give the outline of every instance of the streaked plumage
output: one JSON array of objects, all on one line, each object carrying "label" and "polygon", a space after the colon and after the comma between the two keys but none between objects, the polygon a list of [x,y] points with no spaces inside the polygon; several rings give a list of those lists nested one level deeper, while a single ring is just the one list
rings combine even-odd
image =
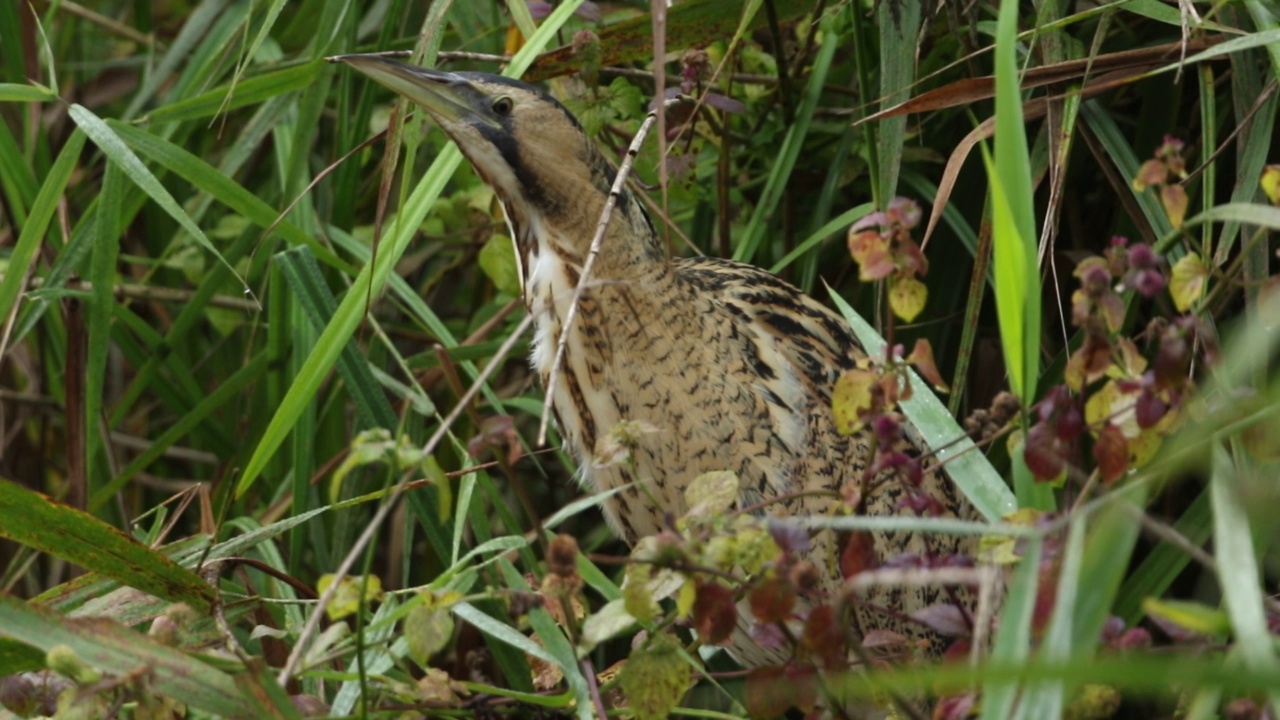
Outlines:
[{"label": "streaked plumage", "polygon": [[[608,522],[629,543],[662,529],[663,515],[684,513],[684,487],[703,471],[734,470],[745,488],[741,505],[814,488],[839,492],[858,480],[872,453],[869,437],[837,434],[829,403],[836,379],[865,355],[841,318],[790,285],[754,266],[716,258],[669,258],[640,202],[624,191],[619,200],[580,306],[552,403],[563,435],[579,462],[583,482],[594,491],[640,481],[647,491],[632,487],[605,504]],[[527,309],[536,317],[532,363],[546,384],[556,350],[556,342],[615,174],[569,112],[543,90],[491,75],[424,70],[374,56],[347,56],[343,60],[426,108],[500,197],[516,245]],[[598,442],[623,420],[655,428],[640,436],[630,464],[597,465],[593,460]],[[952,539],[880,534],[874,538],[881,558],[912,552],[940,555],[956,551]],[[871,603],[903,614],[941,600],[938,588],[923,590],[883,590],[866,599]],[[806,496],[772,506],[771,514],[830,515],[837,507],[835,498]],[[929,635],[865,604],[855,612],[862,629],[891,628],[918,637]],[[875,514],[899,514],[900,484],[890,481],[866,498],[866,511]],[[828,574],[827,588],[837,587],[834,541],[828,531],[817,538],[812,559]],[[953,513],[963,508],[948,479],[929,473],[924,489]],[[738,637],[733,653],[746,665],[781,659]]]}]

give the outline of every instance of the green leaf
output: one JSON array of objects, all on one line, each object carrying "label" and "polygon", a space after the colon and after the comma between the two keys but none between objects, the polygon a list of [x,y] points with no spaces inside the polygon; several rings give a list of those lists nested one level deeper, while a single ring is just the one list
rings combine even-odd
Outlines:
[{"label": "green leaf", "polygon": [[70,648],[81,662],[103,673],[116,676],[127,676],[147,667],[152,689],[159,694],[173,698],[193,708],[225,717],[271,717],[275,715],[247,698],[236,685],[232,677],[175,649],[160,644],[143,635],[109,620],[92,618],[69,620],[38,606],[28,604],[6,594],[0,594],[0,636],[11,638],[45,651],[61,645]]},{"label": "green leaf", "polygon": [[68,138],[32,204],[27,222],[23,224],[16,243],[9,257],[3,278],[0,282],[0,322],[6,322],[15,309],[14,305],[32,262],[78,160],[86,140],[85,134],[77,130]]},{"label": "green leaf", "polygon": [[630,708],[637,720],[666,720],[690,686],[689,669],[679,653],[679,648],[666,634],[659,634],[646,645],[633,650],[619,677],[619,682]]},{"label": "green leaf", "polygon": [[1225,638],[1231,630],[1231,622],[1226,612],[1194,601],[1168,600],[1149,598],[1143,602],[1143,609],[1146,614],[1158,617],[1188,631],[1220,639]]},{"label": "green leaf", "polygon": [[121,489],[128,480],[134,477],[162,455],[164,451],[190,432],[220,407],[241,397],[242,391],[261,376],[267,366],[267,352],[258,353],[236,372],[227,378],[177,422],[172,425],[158,438],[152,441],[148,448],[136,458],[106,485],[94,492],[90,499],[89,508],[99,507]]},{"label": "green leaf", "polygon": [[223,86],[160,108],[147,115],[146,120],[153,124],[209,117],[219,113],[258,103],[309,86],[325,68],[324,60],[315,60],[304,64],[270,72],[230,86]]},{"label": "green leaf", "polygon": [[[296,299],[317,331],[321,331],[332,318],[337,303],[324,278],[309,247],[303,246],[290,249],[275,256]],[[394,428],[399,423],[396,414],[374,376],[368,361],[353,342],[349,341],[340,351],[337,367],[364,422],[373,427]]]},{"label": "green leaf", "polygon": [[494,234],[479,251],[478,263],[485,274],[499,291],[511,296],[518,296],[521,291],[519,271],[510,239],[503,235]]},{"label": "green leaf", "polygon": [[199,244],[209,252],[230,271],[247,293],[250,292],[247,284],[219,252],[187,213],[120,137],[104,122],[89,110],[78,104],[72,104],[68,112],[80,129],[115,163],[119,166],[130,179],[164,210]]},{"label": "green leaf", "polygon": [[1000,6],[995,53],[996,105],[995,156],[987,161],[987,172],[991,187],[996,299],[1002,342],[1013,392],[1027,405],[1035,401],[1039,366],[1041,296],[1037,256],[1037,241],[1032,192],[1031,171],[1017,70],[1017,37],[1018,3],[1005,3]]},{"label": "green leaf", "polygon": [[449,609],[423,603],[416,606],[410,611],[404,622],[404,636],[408,644],[410,655],[420,666],[426,667],[430,658],[447,646],[452,637],[454,622]]},{"label": "green leaf", "polygon": [[[1223,602],[1240,656],[1246,666],[1257,669],[1276,670],[1279,666],[1263,603],[1266,592],[1259,577],[1258,555],[1253,538],[1253,528],[1241,486],[1253,472],[1240,472],[1224,447],[1214,447],[1212,462],[1212,476],[1210,486],[1214,523],[1214,550],[1223,597]],[[1272,688],[1269,693],[1271,705],[1280,709],[1280,690]]]},{"label": "green leaf", "polygon": [[[993,662],[1009,665],[1024,664],[1030,653],[1031,626],[1037,595],[1042,545],[1038,538],[1028,542],[1002,607],[999,624],[991,657]],[[991,675],[984,675],[981,720],[1003,720],[1008,717],[1017,697],[1017,683],[999,679]]]},{"label": "green leaf", "polygon": [[207,610],[215,599],[212,588],[192,572],[181,567],[164,555],[137,542],[117,529],[86,513],[58,503],[50,498],[0,478],[0,536],[53,555],[136,588],[175,602],[185,602],[201,610]]},{"label": "green leaf", "polygon": [[0,83],[0,102],[52,102],[58,100],[57,94],[50,89],[39,85],[27,85],[8,83]]}]

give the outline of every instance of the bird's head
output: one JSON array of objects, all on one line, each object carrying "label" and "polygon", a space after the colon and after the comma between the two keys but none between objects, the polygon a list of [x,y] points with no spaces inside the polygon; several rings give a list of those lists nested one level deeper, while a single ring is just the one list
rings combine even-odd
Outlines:
[{"label": "bird's head", "polygon": [[[335,57],[425,109],[457,146],[501,200],[523,261],[542,244],[555,242],[558,250],[578,259],[584,258],[615,175],[576,119],[559,101],[535,86],[496,75],[467,72],[454,73],[409,65],[378,55],[348,55]],[[610,225],[611,233],[629,239],[609,242],[613,252],[652,254],[660,249],[647,214],[624,189]]]}]

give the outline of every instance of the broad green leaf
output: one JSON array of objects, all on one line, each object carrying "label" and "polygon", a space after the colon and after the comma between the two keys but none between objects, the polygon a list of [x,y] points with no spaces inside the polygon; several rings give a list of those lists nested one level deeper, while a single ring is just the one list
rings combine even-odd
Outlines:
[{"label": "broad green leaf", "polygon": [[213,589],[196,575],[180,566],[161,553],[139,543],[115,528],[92,516],[8,481],[0,478],[0,536],[53,555],[136,588],[175,602],[185,602],[201,610],[208,610],[214,599]]},{"label": "broad green leaf", "polygon": [[110,676],[126,676],[138,672],[139,668],[148,668],[151,685],[155,692],[175,699],[195,709],[229,718],[272,717],[271,713],[244,695],[231,676],[177,650],[160,644],[139,633],[106,619],[66,619],[51,611],[25,602],[6,594],[0,594],[0,635],[46,651],[58,646],[66,646],[86,665]]}]

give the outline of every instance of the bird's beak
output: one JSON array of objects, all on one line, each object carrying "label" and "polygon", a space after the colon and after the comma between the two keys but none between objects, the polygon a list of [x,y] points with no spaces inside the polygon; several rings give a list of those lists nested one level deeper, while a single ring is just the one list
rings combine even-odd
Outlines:
[{"label": "bird's beak", "polygon": [[444,123],[455,123],[478,116],[467,101],[475,97],[476,90],[467,80],[455,74],[428,68],[413,66],[376,54],[349,54],[327,58],[331,62],[344,62],[384,86],[425,108],[438,121]]}]

